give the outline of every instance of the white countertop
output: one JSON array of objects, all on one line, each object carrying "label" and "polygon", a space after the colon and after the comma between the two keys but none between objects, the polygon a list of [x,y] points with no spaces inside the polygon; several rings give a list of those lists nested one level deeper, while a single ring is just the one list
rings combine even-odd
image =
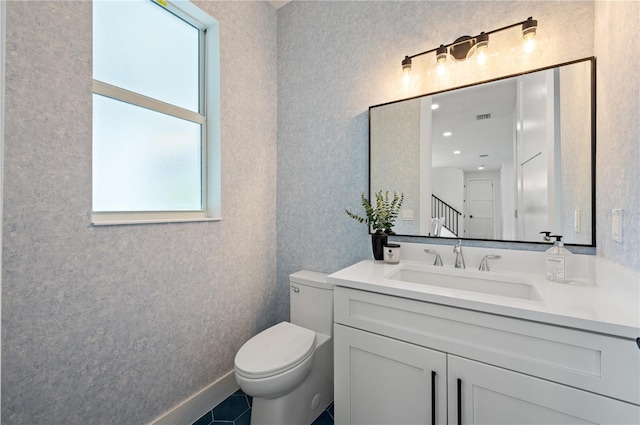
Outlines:
[{"label": "white countertop", "polygon": [[[584,272],[570,284],[550,282],[541,274],[509,270],[499,270],[494,266],[490,272],[479,272],[476,265],[470,267],[468,261],[466,270],[454,269],[450,262],[441,267],[432,266],[432,255],[429,261],[401,260],[399,264],[390,264],[371,259],[360,262],[329,275],[328,280],[335,285],[417,300],[540,322],[633,339],[640,337],[640,283],[636,274],[624,272],[599,263],[594,257],[584,256],[576,260]],[[399,268],[415,266],[426,269],[433,268],[434,272],[457,273],[462,275],[496,277],[513,277],[530,281],[542,299],[541,301],[514,298],[389,279]],[[544,253],[517,253],[526,262],[538,262]],[[518,268],[518,260],[510,264],[517,270],[527,270],[527,267]],[[430,246],[420,245],[420,250]],[[502,250],[491,250],[487,254]]]}]

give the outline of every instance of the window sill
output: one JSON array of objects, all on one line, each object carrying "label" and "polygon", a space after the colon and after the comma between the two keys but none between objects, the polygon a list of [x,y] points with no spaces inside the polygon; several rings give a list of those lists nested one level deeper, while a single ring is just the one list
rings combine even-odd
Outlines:
[{"label": "window sill", "polygon": [[92,212],[92,225],[97,226],[124,225],[139,224],[179,223],[188,222],[219,221],[223,219],[220,217],[209,217],[206,212],[198,211],[170,211],[168,212]]}]

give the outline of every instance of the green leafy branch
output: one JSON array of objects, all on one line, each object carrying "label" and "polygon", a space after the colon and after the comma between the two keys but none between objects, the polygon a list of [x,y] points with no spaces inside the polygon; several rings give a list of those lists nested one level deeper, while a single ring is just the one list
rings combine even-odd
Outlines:
[{"label": "green leafy branch", "polygon": [[394,190],[392,199],[389,198],[389,191],[383,192],[382,190],[375,193],[376,202],[374,207],[367,199],[364,193],[361,194],[361,202],[365,212],[365,217],[345,209],[347,215],[361,223],[367,224],[377,232],[385,231],[387,233],[393,233],[392,228],[398,216],[404,200],[404,195],[402,192],[399,196]]}]

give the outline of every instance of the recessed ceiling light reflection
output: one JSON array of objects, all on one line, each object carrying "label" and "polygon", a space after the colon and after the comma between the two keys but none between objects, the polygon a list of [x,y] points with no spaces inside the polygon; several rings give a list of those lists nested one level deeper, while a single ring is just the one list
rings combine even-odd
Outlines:
[{"label": "recessed ceiling light reflection", "polygon": [[434,103],[431,105],[431,109],[434,110],[439,108],[439,104]]},{"label": "recessed ceiling light reflection", "polygon": [[457,155],[461,153],[461,152],[460,150],[456,150],[452,152],[454,153],[453,154]]},{"label": "recessed ceiling light reflection", "polygon": [[484,166],[482,165],[478,167],[478,170],[484,170]]},{"label": "recessed ceiling light reflection", "polygon": [[452,132],[446,131],[448,132],[444,132],[443,135],[445,137],[450,137],[452,134]]}]

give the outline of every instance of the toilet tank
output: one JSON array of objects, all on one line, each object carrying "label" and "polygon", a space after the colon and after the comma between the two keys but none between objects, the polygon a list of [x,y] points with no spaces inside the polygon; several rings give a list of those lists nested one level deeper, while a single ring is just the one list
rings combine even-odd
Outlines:
[{"label": "toilet tank", "polygon": [[316,272],[303,270],[290,275],[290,321],[292,323],[325,335],[332,335],[333,323],[333,285],[327,282],[327,274]]}]

